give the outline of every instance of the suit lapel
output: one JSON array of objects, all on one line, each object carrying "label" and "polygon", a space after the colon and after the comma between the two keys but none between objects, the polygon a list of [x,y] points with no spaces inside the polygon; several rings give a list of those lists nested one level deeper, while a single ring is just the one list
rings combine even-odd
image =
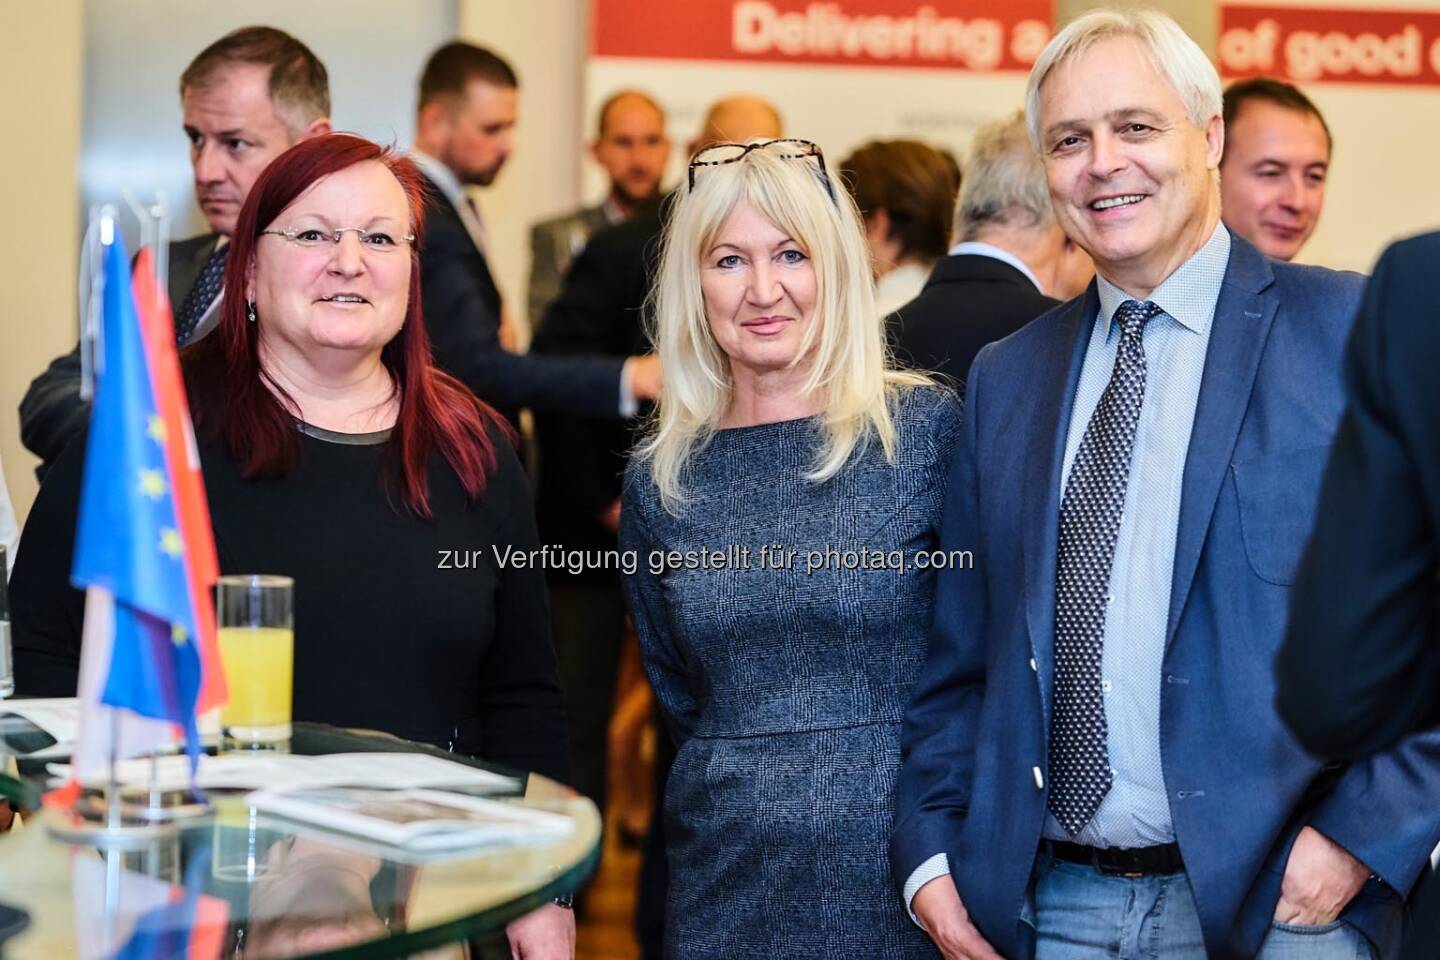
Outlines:
[{"label": "suit lapel", "polygon": [[[413,158],[419,166],[429,185],[431,198],[430,207],[432,212],[442,208],[460,227],[482,260],[485,258],[486,244],[484,229],[476,211],[471,207],[470,199],[464,188],[439,166],[439,162],[419,154],[413,154]],[[441,180],[442,174],[450,177],[449,186]]]},{"label": "suit lapel", "polygon": [[1273,282],[1273,274],[1263,257],[1250,244],[1232,233],[1232,247],[1212,326],[1184,474],[1166,638],[1167,647],[1173,639],[1193,581],[1218,496],[1252,393],[1263,349],[1279,305],[1278,297],[1266,291]]},{"label": "suit lapel", "polygon": [[[430,218],[442,218],[448,222],[450,229],[446,231],[455,233],[471,265],[488,308],[493,311],[497,323],[502,305],[498,288],[494,282],[483,247],[478,241],[470,225],[473,220],[467,208],[463,211],[441,187],[439,183],[427,174],[431,194],[427,214]],[[438,243],[432,226],[426,228],[432,248]],[[453,248],[446,246],[447,255]]]},{"label": "suit lapel", "polygon": [[1034,383],[1047,386],[1033,421],[1024,470],[1024,516],[1022,546],[1025,572],[1026,612],[1032,648],[1041,685],[1045,723],[1048,731],[1049,697],[1053,674],[1053,648],[1060,478],[1070,416],[1085,353],[1099,305],[1097,288],[1093,280],[1085,296],[1065,306],[1057,322],[1058,332],[1033,368]]},{"label": "suit lapel", "polygon": [[169,244],[168,280],[167,285],[172,308],[177,314],[180,306],[188,295],[198,275],[199,267],[213,248],[209,242],[199,246],[186,240]]}]

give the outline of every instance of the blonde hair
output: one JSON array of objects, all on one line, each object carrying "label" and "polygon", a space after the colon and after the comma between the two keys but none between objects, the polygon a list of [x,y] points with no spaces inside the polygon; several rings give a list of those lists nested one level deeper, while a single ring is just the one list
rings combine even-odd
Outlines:
[{"label": "blonde hair", "polygon": [[873,439],[880,441],[887,459],[893,461],[896,437],[890,402],[897,387],[929,383],[925,376],[892,369],[874,299],[868,250],[854,203],[842,187],[827,193],[816,158],[786,158],[756,148],[736,162],[698,169],[694,189],[680,195],[665,228],[659,273],[650,301],[649,324],[665,375],[665,389],[637,455],[647,462],[665,510],[677,516],[687,500],[685,474],[692,459],[711,440],[732,400],[733,383],[728,358],[710,332],[701,286],[700,260],[736,206],[746,202],[794,241],[810,259],[816,274],[816,305],[795,362],[812,361],[803,391],[822,398],[825,439],[807,479],[818,482],[829,479]]},{"label": "blonde hair", "polygon": [[1142,9],[1098,9],[1080,16],[1049,41],[1034,64],[1027,83],[1026,110],[1030,139],[1035,148],[1042,151],[1039,111],[1041,87],[1050,74],[1066,61],[1085,52],[1096,43],[1116,37],[1132,37],[1143,45],[1158,72],[1168,80],[1185,107],[1190,123],[1203,129],[1211,118],[1222,114],[1222,89],[1216,68],[1204,52],[1171,17],[1159,11]]}]

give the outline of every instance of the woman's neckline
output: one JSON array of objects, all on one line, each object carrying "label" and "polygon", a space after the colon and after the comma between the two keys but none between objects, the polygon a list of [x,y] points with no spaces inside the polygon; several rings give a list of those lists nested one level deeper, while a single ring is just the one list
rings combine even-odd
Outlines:
[{"label": "woman's neckline", "polygon": [[315,439],[330,443],[353,446],[368,446],[382,444],[390,438],[393,428],[361,433],[351,433],[335,431],[313,425],[297,418],[295,422],[300,432]]},{"label": "woman's neckline", "polygon": [[820,419],[822,414],[816,413],[803,416],[759,423],[716,428],[716,434],[732,434],[749,431],[756,431],[768,428],[782,427],[792,425],[809,423]]}]

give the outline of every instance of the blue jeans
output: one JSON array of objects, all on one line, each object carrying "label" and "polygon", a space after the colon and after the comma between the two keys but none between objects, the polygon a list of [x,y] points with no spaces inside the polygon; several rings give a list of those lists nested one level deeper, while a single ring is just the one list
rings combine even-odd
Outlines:
[{"label": "blue jeans", "polygon": [[[1206,960],[1201,928],[1186,874],[1131,878],[1105,875],[1088,866],[1055,860],[1043,854],[1037,859],[1035,901],[1037,940],[1036,960]],[[1273,923],[1255,960],[1372,960],[1374,955],[1367,939],[1347,923],[1338,921],[1322,926],[1301,926]]]}]

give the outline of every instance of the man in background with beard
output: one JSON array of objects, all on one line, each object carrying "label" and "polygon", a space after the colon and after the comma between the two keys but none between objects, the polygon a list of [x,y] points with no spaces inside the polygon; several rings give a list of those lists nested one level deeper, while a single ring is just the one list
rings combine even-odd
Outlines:
[{"label": "man in background with beard", "polygon": [[599,112],[597,137],[589,151],[610,179],[610,191],[603,202],[593,207],[583,207],[534,225],[531,232],[532,263],[528,300],[532,329],[538,328],[547,305],[559,295],[564,274],[595,232],[629,219],[638,209],[657,198],[670,151],[670,142],[665,133],[666,116],[662,108],[647,94],[637,90],[621,90],[605,100]]}]

